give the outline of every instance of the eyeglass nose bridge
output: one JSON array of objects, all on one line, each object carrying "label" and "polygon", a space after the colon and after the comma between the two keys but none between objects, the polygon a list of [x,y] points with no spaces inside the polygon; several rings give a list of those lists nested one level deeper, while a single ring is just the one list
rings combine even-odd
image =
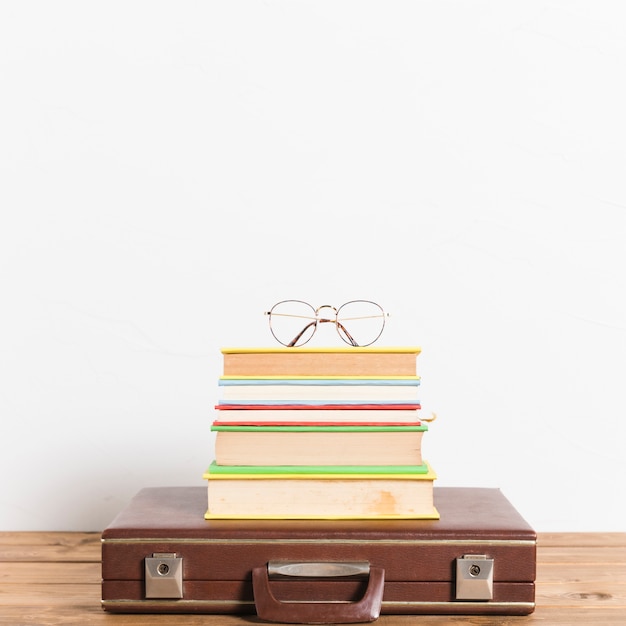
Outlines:
[{"label": "eyeglass nose bridge", "polygon": [[[344,340],[351,345],[356,347],[358,344],[342,323],[338,320],[338,309],[331,305],[322,305],[315,310],[316,319],[314,323],[316,328],[318,323],[333,323],[337,331]],[[324,318],[320,317],[320,311],[324,309],[328,309],[332,310],[333,316],[329,318]]]},{"label": "eyeglass nose bridge", "polygon": [[[316,318],[316,322],[330,322],[337,323],[337,317],[338,309],[331,305],[324,304],[318,307],[315,311]],[[332,310],[333,314],[332,318],[325,319],[320,316],[320,311],[325,310],[323,309],[328,309]]]}]

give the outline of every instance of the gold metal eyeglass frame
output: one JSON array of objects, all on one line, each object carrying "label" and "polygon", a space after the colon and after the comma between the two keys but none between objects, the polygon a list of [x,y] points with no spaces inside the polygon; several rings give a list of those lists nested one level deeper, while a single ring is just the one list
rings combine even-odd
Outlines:
[{"label": "gold metal eyeglass frame", "polygon": [[[300,345],[303,345],[311,339],[317,329],[318,323],[333,323],[335,326],[340,337],[344,342],[354,347],[362,347],[373,344],[381,336],[385,323],[385,318],[389,317],[389,314],[384,312],[381,306],[372,301],[360,300],[350,301],[342,304],[338,309],[331,305],[322,305],[315,309],[312,305],[300,300],[285,300],[277,303],[268,311],[263,314],[269,317],[270,330],[277,341],[287,347],[295,347],[303,335],[313,326],[313,331],[308,339]],[[356,303],[361,303],[373,305],[380,310],[380,314],[343,318],[342,321],[382,318],[381,329],[373,340],[365,344],[359,344],[352,336],[338,318],[339,311],[345,306]],[[304,320],[310,320],[294,338],[286,344],[276,334],[272,326],[272,316],[277,317],[283,317],[300,318]],[[301,315],[282,313],[274,313],[273,310],[279,305],[291,302],[308,305],[314,311],[315,317]],[[320,317],[320,311],[325,309],[331,309],[334,313],[334,317]]]}]

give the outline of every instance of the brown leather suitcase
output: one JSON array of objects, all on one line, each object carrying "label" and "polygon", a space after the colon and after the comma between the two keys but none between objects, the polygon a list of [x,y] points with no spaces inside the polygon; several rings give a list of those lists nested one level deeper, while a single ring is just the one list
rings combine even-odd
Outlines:
[{"label": "brown leather suitcase", "polygon": [[440,520],[358,521],[204,520],[207,498],[205,487],[144,488],[102,533],[102,607],[109,612],[171,613],[257,613],[262,620],[300,623],[340,623],[372,621],[382,614],[490,614],[525,615],[535,610],[536,533],[498,489],[435,487],[435,503],[440,514]]}]

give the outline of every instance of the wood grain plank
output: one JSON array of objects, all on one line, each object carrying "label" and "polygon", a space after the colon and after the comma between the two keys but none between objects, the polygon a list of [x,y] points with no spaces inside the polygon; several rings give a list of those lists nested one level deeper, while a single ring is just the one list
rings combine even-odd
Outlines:
[{"label": "wood grain plank", "polygon": [[75,605],[79,606],[92,605],[100,606],[101,594],[100,585],[91,584],[43,583],[14,583],[0,586],[0,606],[21,606],[25,605],[36,606],[52,606]]},{"label": "wood grain plank", "polygon": [[[624,609],[619,607],[612,609],[601,610],[581,608],[569,609],[561,607],[556,608],[550,607],[542,608],[535,612],[530,623],[550,626],[624,626],[624,620],[625,614]],[[511,625],[515,624],[519,626],[519,622],[511,622]],[[526,620],[521,623],[526,624]]]},{"label": "wood grain plank", "polygon": [[584,567],[572,566],[564,567],[564,563],[547,563],[539,560],[537,564],[537,580],[547,583],[559,583],[582,582],[584,581],[588,584],[602,584],[606,582],[622,581],[626,581],[626,563],[622,563],[612,564],[610,568],[604,563],[585,563]]},{"label": "wood grain plank", "polygon": [[55,582],[61,582],[65,584],[82,584],[87,583],[100,584],[101,578],[101,562],[78,562],[74,563],[44,562],[14,562],[0,569],[0,583],[5,584],[21,583],[26,584],[49,584]]},{"label": "wood grain plank", "polygon": [[33,545],[37,546],[48,545],[85,543],[87,541],[91,541],[95,543],[100,543],[101,534],[96,532],[80,532],[48,531],[0,531],[0,545]]},{"label": "wood grain plank", "polygon": [[548,563],[561,563],[568,564],[573,567],[581,567],[587,564],[621,564],[626,563],[626,547],[618,546],[613,547],[601,546],[589,547],[567,546],[538,548],[537,554],[539,562]]},{"label": "wood grain plank", "polygon": [[626,607],[626,582],[605,582],[601,584],[594,584],[586,581],[545,583],[539,580],[536,585],[536,604],[543,606],[553,606],[587,608],[613,608]]},{"label": "wood grain plank", "polygon": [[33,533],[0,533],[0,561],[16,561],[29,562],[52,561],[99,561],[101,557],[101,535],[97,533],[63,533],[59,532]]},{"label": "wood grain plank", "polygon": [[601,533],[581,532],[572,532],[568,533],[538,533],[537,540],[538,547],[570,546],[585,547],[606,546],[626,546],[626,532]]}]

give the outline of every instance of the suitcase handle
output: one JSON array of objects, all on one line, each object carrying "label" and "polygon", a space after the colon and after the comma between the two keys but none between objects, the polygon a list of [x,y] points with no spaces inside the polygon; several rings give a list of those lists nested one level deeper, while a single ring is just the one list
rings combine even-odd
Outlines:
[{"label": "suitcase handle", "polygon": [[267,565],[252,569],[252,576],[254,599],[257,615],[262,620],[274,622],[305,624],[340,624],[366,622],[372,622],[379,617],[381,608],[384,586],[384,568],[369,567],[369,578],[367,588],[362,598],[356,602],[283,602],[277,599],[271,592]]}]

